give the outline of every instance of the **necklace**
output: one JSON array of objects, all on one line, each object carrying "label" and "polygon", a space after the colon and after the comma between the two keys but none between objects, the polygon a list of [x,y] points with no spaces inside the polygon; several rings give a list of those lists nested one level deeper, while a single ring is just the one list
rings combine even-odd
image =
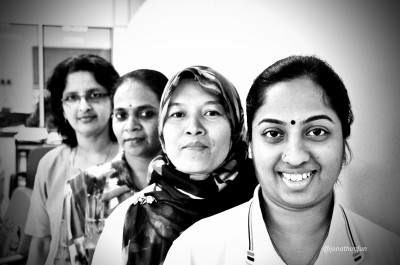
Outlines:
[{"label": "necklace", "polygon": [[[107,153],[104,161],[101,163],[96,164],[96,165],[100,165],[104,163],[108,160],[113,144],[114,143],[110,142],[109,145]],[[77,155],[78,146],[77,148],[76,146],[74,154],[72,161],[72,166],[75,167],[75,159]]]},{"label": "necklace", "polygon": [[[309,260],[307,264],[308,265],[310,265],[315,258],[317,254],[320,250],[325,240],[328,235],[330,227],[332,217],[331,216],[328,226],[324,235],[320,241],[318,245],[318,246]],[[271,240],[273,246],[279,256],[284,262],[286,265],[287,263],[283,257],[283,256],[275,242],[268,228],[268,225],[266,225],[267,230]]]}]

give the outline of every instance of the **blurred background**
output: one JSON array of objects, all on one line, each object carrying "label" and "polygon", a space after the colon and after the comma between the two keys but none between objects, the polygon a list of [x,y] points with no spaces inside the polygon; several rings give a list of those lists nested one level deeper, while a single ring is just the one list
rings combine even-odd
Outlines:
[{"label": "blurred background", "polygon": [[10,186],[26,185],[25,175],[29,153],[39,146],[55,145],[59,142],[46,109],[46,96],[45,83],[53,67],[62,60],[72,55],[84,53],[95,53],[112,62],[121,75],[129,71],[140,68],[156,69],[170,77],[180,69],[192,65],[207,65],[222,73],[236,85],[244,104],[247,92],[256,76],[268,66],[277,60],[294,54],[305,55],[316,55],[328,62],[342,78],[349,91],[355,117],[350,143],[354,156],[349,166],[343,171],[336,189],[339,201],[355,212],[400,235],[400,208],[397,204],[400,200],[400,179],[399,174],[400,148],[398,132],[400,128],[399,112],[400,54],[397,49],[400,45],[399,30],[400,20],[399,5],[394,1],[287,1],[255,0],[71,0],[67,1],[41,0],[1,0],[0,5],[0,167],[2,214],[8,203],[12,190]]}]

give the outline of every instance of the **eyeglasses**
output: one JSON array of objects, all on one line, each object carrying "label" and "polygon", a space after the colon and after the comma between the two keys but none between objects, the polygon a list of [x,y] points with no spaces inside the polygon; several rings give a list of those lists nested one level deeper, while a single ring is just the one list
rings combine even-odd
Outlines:
[{"label": "eyeglasses", "polygon": [[73,93],[69,94],[63,98],[61,100],[63,104],[70,105],[74,105],[80,103],[81,98],[84,97],[88,104],[95,104],[100,103],[110,96],[109,95],[111,94],[108,93],[100,92],[91,92],[84,95],[80,95]]}]

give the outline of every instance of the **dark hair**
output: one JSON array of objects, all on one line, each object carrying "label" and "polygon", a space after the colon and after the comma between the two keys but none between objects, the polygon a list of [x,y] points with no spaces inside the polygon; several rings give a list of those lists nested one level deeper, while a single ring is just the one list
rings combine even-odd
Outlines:
[{"label": "dark hair", "polygon": [[165,75],[160,72],[155,70],[145,69],[139,69],[130,72],[120,77],[116,83],[113,87],[112,92],[112,98],[114,98],[115,93],[122,84],[130,80],[135,80],[140,82],[147,86],[152,92],[156,94],[158,100],[160,100],[165,87],[168,81],[168,79]]},{"label": "dark hair", "polygon": [[[86,71],[92,73],[96,81],[106,89],[110,93],[113,86],[119,77],[119,75],[112,65],[102,57],[90,54],[82,54],[82,55],[71,57],[63,61],[56,66],[53,71],[47,82],[47,89],[50,93],[51,109],[54,119],[54,124],[57,128],[58,132],[62,135],[64,143],[71,147],[75,147],[77,144],[76,133],[69,123],[64,119],[63,110],[61,99],[66,86],[66,81],[69,74],[80,71]],[[111,141],[115,142],[117,141],[112,129],[112,123],[109,121],[109,134]]]},{"label": "dark hair", "polygon": [[266,90],[273,85],[278,83],[292,80],[296,78],[304,77],[311,80],[321,87],[324,97],[325,103],[333,109],[341,122],[345,148],[350,156],[348,158],[345,151],[343,162],[345,165],[351,160],[351,151],[347,141],[351,132],[351,125],[354,119],[348,94],[346,87],[341,79],[328,63],[314,56],[291,56],[276,62],[264,70],[255,80],[249,91],[246,101],[247,120],[248,132],[248,141],[251,141],[252,130],[251,125],[257,111],[264,103],[266,99]]}]

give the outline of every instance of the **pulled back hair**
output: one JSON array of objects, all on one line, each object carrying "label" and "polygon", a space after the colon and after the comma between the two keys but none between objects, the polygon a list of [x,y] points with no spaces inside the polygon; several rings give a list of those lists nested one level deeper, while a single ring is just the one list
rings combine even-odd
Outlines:
[{"label": "pulled back hair", "polygon": [[131,81],[138,81],[142,83],[150,89],[156,96],[159,101],[160,101],[162,94],[167,83],[169,79],[165,75],[158,71],[149,69],[138,69],[127,73],[118,79],[112,90],[112,96],[114,99],[114,96],[119,87],[126,82]]},{"label": "pulled back hair", "polygon": [[343,158],[343,164],[347,164],[351,159],[352,153],[347,141],[351,132],[351,125],[354,119],[350,101],[347,90],[342,80],[328,63],[314,56],[291,56],[276,62],[264,70],[254,81],[249,91],[246,101],[247,120],[248,132],[247,136],[248,141],[252,141],[252,123],[255,115],[258,110],[265,102],[267,96],[266,92],[271,86],[281,82],[286,82],[298,78],[308,78],[320,87],[322,91],[325,104],[333,109],[340,121],[342,126],[342,132],[344,140],[344,144],[346,151]]},{"label": "pulled back hair", "polygon": [[[61,135],[64,143],[71,147],[75,147],[77,143],[76,133],[69,123],[64,118],[62,102],[62,96],[65,89],[68,75],[75,72],[84,71],[92,73],[96,81],[106,89],[109,94],[112,88],[119,77],[119,75],[112,65],[102,57],[90,54],[82,54],[82,55],[71,57],[63,61],[56,66],[53,71],[47,82],[46,87],[50,93],[51,111],[54,117],[54,124]],[[112,125],[109,121],[109,134],[111,141],[115,142],[117,141],[112,129]]]}]

